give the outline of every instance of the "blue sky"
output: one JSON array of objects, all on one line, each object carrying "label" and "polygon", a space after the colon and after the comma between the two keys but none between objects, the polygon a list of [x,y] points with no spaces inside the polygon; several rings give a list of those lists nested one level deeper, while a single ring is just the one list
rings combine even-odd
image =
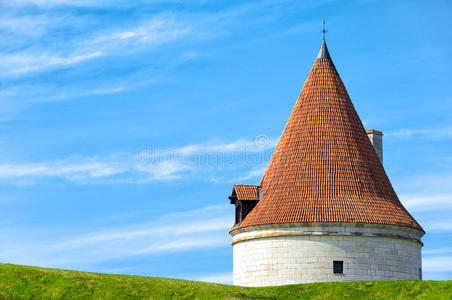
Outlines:
[{"label": "blue sky", "polygon": [[0,239],[0,261],[13,263],[82,270],[192,279],[231,283],[232,276],[232,251],[228,230],[233,221],[233,209],[227,199],[234,183],[258,183],[320,47],[322,19],[327,21],[327,41],[333,60],[366,127],[384,131],[384,166],[401,200],[427,232],[423,239],[423,266],[425,279],[452,279],[452,32],[452,2],[445,1],[184,1],[60,0],[16,0],[0,2]]}]

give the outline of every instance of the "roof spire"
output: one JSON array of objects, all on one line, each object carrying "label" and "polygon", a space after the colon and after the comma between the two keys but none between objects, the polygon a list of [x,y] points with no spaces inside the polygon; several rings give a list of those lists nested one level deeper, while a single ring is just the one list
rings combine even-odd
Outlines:
[{"label": "roof spire", "polygon": [[323,40],[321,46],[321,47],[318,53],[317,58],[317,59],[321,58],[325,58],[331,60],[331,58],[327,47],[326,44],[325,40]]},{"label": "roof spire", "polygon": [[325,29],[325,20],[323,20],[323,28],[321,32],[323,33],[323,40],[325,40],[325,33],[326,33],[329,31]]},{"label": "roof spire", "polygon": [[331,58],[328,50],[326,45],[325,38],[325,33],[328,32],[325,28],[325,21],[323,21],[323,28],[321,32],[323,33],[323,38],[322,42],[321,47],[318,54],[317,59],[320,58],[324,58],[332,60],[331,59]]}]

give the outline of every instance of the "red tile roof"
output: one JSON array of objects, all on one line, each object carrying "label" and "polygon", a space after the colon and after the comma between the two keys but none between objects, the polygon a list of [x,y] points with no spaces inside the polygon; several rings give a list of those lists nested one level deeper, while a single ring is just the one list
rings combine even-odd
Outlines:
[{"label": "red tile roof", "polygon": [[257,201],[259,200],[258,191],[259,186],[255,185],[237,184],[235,185],[234,186],[234,190],[236,194],[237,198],[237,200],[242,200],[240,201],[249,200]]},{"label": "red tile roof", "polygon": [[385,224],[409,227],[424,231],[421,227],[400,202],[368,138],[367,134],[332,61],[328,56],[319,54],[320,58],[316,59],[288,121],[260,184],[262,188],[262,198],[240,225],[231,230],[255,225],[309,222],[351,222]]}]

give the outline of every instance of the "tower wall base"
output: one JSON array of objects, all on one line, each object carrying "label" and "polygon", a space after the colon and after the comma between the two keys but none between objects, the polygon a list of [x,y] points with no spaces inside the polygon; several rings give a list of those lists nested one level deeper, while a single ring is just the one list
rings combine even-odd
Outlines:
[{"label": "tower wall base", "polygon": [[[338,223],[314,224],[289,224],[254,226],[231,232],[233,236],[233,244],[234,266],[233,277],[234,285],[251,286],[265,286],[332,281],[390,280],[409,279],[419,279],[421,275],[421,245],[420,238],[423,233],[414,229],[389,225],[359,224],[342,224]],[[343,262],[343,274],[338,274],[333,273],[333,261]]]}]

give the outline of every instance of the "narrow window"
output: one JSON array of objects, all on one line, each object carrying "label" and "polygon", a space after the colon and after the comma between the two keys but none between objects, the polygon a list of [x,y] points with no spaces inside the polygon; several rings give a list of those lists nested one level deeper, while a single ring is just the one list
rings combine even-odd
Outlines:
[{"label": "narrow window", "polygon": [[236,217],[235,224],[240,224],[242,220],[241,219],[241,207],[240,205],[236,205]]},{"label": "narrow window", "polygon": [[333,273],[336,274],[343,274],[343,261],[333,261]]},{"label": "narrow window", "polygon": [[419,268],[419,279],[422,280],[422,270],[423,269]]}]

